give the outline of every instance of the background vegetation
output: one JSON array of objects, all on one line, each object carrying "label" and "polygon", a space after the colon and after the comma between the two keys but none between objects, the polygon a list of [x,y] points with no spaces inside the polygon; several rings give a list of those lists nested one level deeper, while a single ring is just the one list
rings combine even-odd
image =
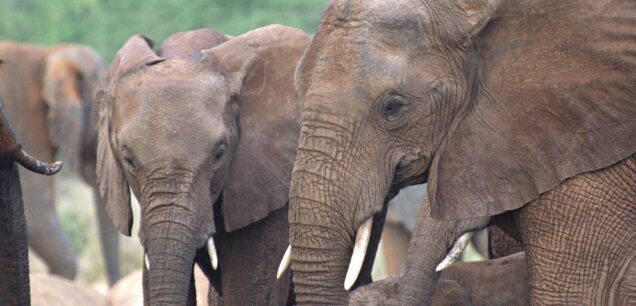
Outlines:
[{"label": "background vegetation", "polygon": [[0,0],[0,39],[49,44],[64,42],[82,43],[92,46],[98,50],[108,62],[129,36],[140,33],[146,35],[159,43],[172,33],[206,27],[210,27],[227,34],[236,35],[268,24],[277,23],[300,28],[310,33],[314,32],[327,0],[141,0]]}]

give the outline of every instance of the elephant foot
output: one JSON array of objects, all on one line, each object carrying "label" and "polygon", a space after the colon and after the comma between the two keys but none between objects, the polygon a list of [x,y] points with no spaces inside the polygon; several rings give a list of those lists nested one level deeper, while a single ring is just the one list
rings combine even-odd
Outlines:
[{"label": "elephant foot", "polygon": [[[398,284],[400,277],[393,277],[381,280],[357,289],[351,293],[349,301],[350,306],[364,305],[381,306],[405,305],[400,300],[401,295]],[[442,280],[438,281],[431,305],[436,306],[467,306],[472,305],[468,292],[457,282],[450,280]]]}]

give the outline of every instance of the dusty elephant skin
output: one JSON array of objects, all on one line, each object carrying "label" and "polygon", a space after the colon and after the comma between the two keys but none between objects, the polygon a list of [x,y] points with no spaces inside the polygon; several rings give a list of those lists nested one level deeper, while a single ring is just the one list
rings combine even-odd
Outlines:
[{"label": "dusty elephant skin", "polygon": [[[51,160],[59,151],[68,168],[81,177],[89,185],[94,187],[94,192],[101,245],[109,281],[113,283],[119,278],[118,235],[105,213],[105,204],[97,193],[95,171],[97,143],[97,134],[92,126],[90,113],[96,88],[103,72],[102,60],[95,51],[87,47],[78,45],[61,45],[46,47],[5,41],[0,43],[0,58],[4,61],[0,74],[0,94],[13,121],[17,135],[26,150],[43,159]],[[24,199],[30,248],[43,259],[51,272],[71,279],[75,277],[77,270],[76,256],[60,225],[55,209],[54,183],[52,179],[21,170],[24,189],[42,191],[24,193]]]},{"label": "dusty elephant skin", "polygon": [[[481,262],[464,262],[456,263],[443,271],[437,284],[432,300],[431,305],[447,306],[452,305],[495,306],[520,305],[530,305],[530,290],[528,282],[529,276],[524,252],[505,257]],[[375,282],[371,285],[362,287],[352,293],[350,305],[385,305],[386,296],[394,298],[400,292],[397,288],[400,279],[396,277]]]},{"label": "dusty elephant skin", "polygon": [[422,212],[411,241],[405,274],[399,281],[397,298],[384,302],[389,305],[430,305],[438,273],[434,270],[460,235],[486,226],[490,220],[509,225],[505,231],[522,241],[527,255],[532,304],[590,304],[633,303],[634,272],[636,208],[634,158],[636,147],[636,7],[632,1],[607,0],[601,1],[496,0],[458,1],[373,0],[369,1],[332,0],[326,8],[318,30],[297,68],[296,81],[303,107],[299,148],[290,186],[290,225],[291,259],[296,297],[299,304],[347,304],[349,288],[354,288],[363,281],[355,282],[366,250],[374,248],[373,234],[367,233],[383,213],[386,198],[404,186],[427,181],[430,212]]},{"label": "dusty elephant skin", "polygon": [[285,305],[289,294],[289,274],[276,281],[276,269],[288,243],[287,200],[292,164],[295,157],[300,126],[300,109],[293,85],[294,68],[311,38],[300,30],[274,25],[231,38],[209,29],[178,33],[171,36],[154,53],[152,41],[140,35],[131,37],[118,52],[108,70],[103,87],[98,93],[96,112],[99,118],[98,177],[100,187],[107,200],[107,210],[117,228],[126,235],[130,235],[132,220],[129,185],[141,204],[140,239],[145,251],[144,300],[149,305],[193,305],[195,301],[192,271],[195,262],[208,277],[225,305]]},{"label": "dusty elephant skin", "polygon": [[22,148],[16,137],[14,130],[1,100],[0,101],[0,230],[0,279],[0,305],[30,305],[30,296],[28,254],[26,224],[19,173],[16,161],[26,168],[41,171],[38,173],[50,175],[57,173],[61,168],[61,161],[53,164],[48,164],[29,156]]}]

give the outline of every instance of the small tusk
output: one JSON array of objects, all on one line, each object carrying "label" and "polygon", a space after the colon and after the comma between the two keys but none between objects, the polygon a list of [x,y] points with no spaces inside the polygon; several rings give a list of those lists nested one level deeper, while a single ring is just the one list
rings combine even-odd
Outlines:
[{"label": "small tusk", "polygon": [[467,246],[471,240],[475,232],[466,232],[459,237],[454,243],[453,246],[444,259],[440,262],[436,268],[437,272],[444,270],[457,260],[461,254]]},{"label": "small tusk", "polygon": [[357,231],[354,248],[352,254],[351,260],[348,269],[345,279],[344,286],[345,290],[349,290],[353,285],[357,279],[359,275],[361,269],[366,255],[368,245],[370,240],[373,218],[371,217],[361,224]]},{"label": "small tusk", "polygon": [[290,265],[291,261],[291,245],[289,245],[284,254],[278,269],[277,274],[277,279],[280,279],[285,272],[286,272]]},{"label": "small tusk", "polygon": [[211,264],[212,269],[216,271],[218,266],[218,260],[216,248],[214,242],[213,237],[210,237],[207,242],[207,249]]},{"label": "small tusk", "polygon": [[146,253],[145,255],[144,253],[144,262],[147,270],[150,271],[150,265],[149,258]]}]

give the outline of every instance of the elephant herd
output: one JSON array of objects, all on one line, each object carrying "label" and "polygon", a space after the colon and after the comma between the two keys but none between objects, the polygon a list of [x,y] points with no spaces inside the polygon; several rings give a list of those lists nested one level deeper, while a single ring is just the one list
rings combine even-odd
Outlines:
[{"label": "elephant herd", "polygon": [[[194,269],[197,264],[209,282],[209,305],[636,305],[636,2],[619,0],[472,0],[330,0],[314,36],[286,26],[271,25],[234,37],[207,28],[173,34],[156,49],[152,40],[139,34],[128,38],[106,69],[93,49],[75,45],[47,47],[0,42],[0,97],[16,132],[4,114],[0,126],[0,220],[6,229],[0,239],[0,304],[28,305],[28,266],[25,240],[46,262],[52,272],[72,278],[76,272],[75,257],[55,215],[51,178],[21,171],[23,194],[13,160],[46,175],[58,171],[61,164],[46,164],[29,157],[22,147],[47,161],[61,153],[68,167],[100,192],[95,194],[102,245],[111,283],[118,278],[116,230],[130,237],[133,222],[131,192],[140,202],[139,238],[143,249],[143,296],[145,305],[196,305]],[[371,270],[390,201],[405,187],[427,182],[408,248],[403,274],[372,282]],[[477,263],[454,263],[476,232],[488,227],[490,260]],[[49,254],[51,244],[67,251]]]}]

